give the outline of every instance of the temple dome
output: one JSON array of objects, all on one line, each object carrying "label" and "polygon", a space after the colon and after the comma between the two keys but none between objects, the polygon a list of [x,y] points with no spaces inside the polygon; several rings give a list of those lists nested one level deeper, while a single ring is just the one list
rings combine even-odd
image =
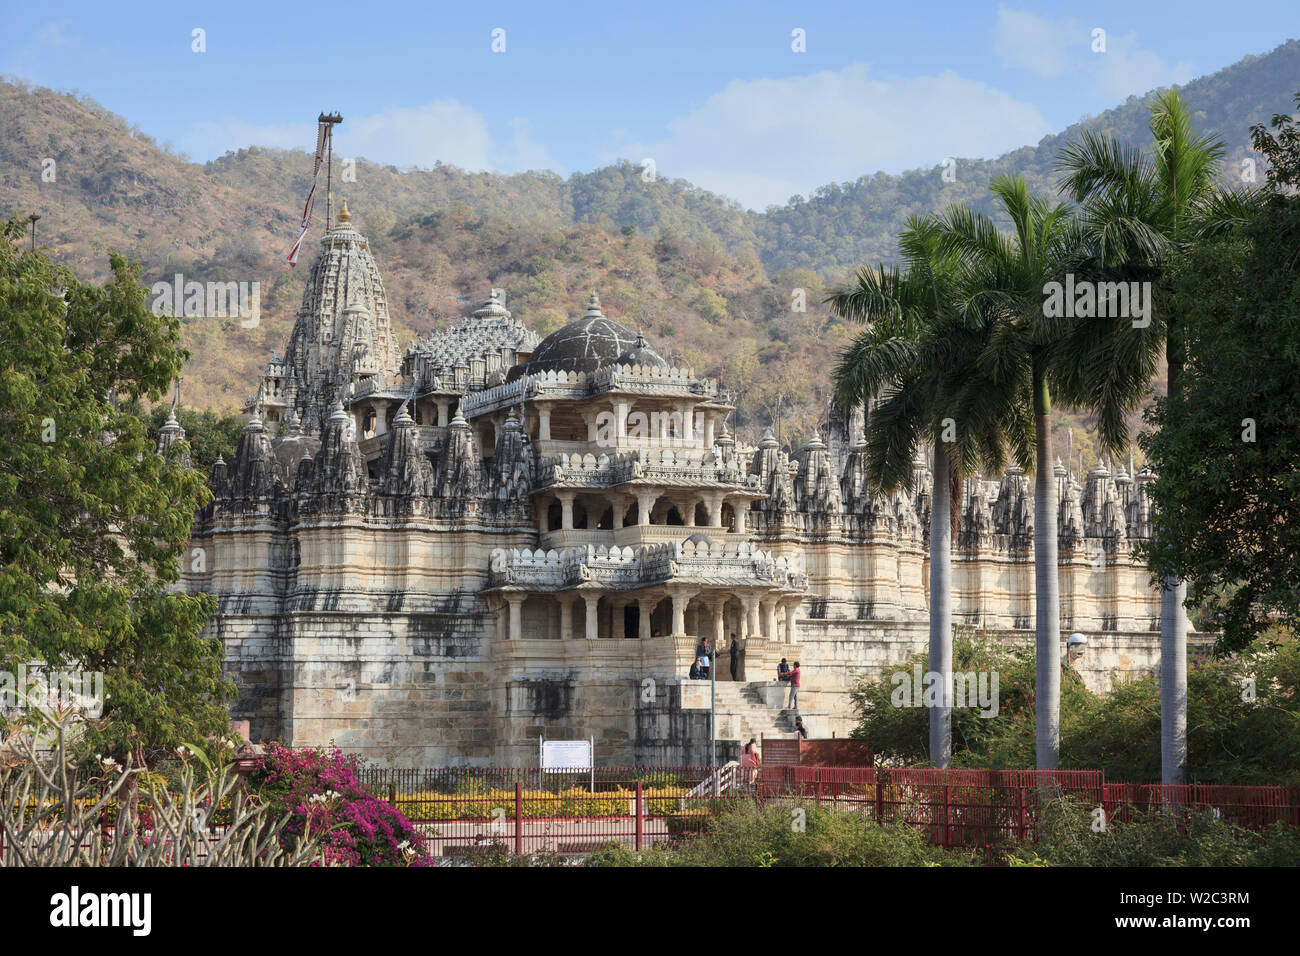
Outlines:
[{"label": "temple dome", "polygon": [[616,360],[616,364],[646,367],[668,367],[668,363],[651,347],[647,343],[642,333],[638,331],[635,342],[632,348],[625,352]]},{"label": "temple dome", "polygon": [[543,339],[534,350],[526,364],[512,368],[507,380],[549,371],[580,372],[590,374],[600,367],[614,364],[622,356],[637,346],[638,334],[601,314],[598,296],[593,291],[585,316],[564,326]]}]

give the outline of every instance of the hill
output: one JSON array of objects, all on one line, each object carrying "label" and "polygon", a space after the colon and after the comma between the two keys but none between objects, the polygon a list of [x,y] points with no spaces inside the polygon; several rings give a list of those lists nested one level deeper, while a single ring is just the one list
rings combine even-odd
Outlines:
[{"label": "hill", "polygon": [[[506,289],[512,311],[543,333],[580,313],[589,288],[598,288],[609,315],[643,328],[661,350],[705,373],[722,377],[742,401],[736,419],[743,437],[754,440],[780,404],[787,437],[807,435],[820,419],[828,396],[827,370],[852,333],[819,305],[827,286],[844,280],[857,265],[894,255],[894,237],[908,215],[964,201],[987,208],[986,184],[1000,172],[1018,172],[1043,191],[1052,189],[1051,165],[1060,146],[1085,127],[1108,131],[1133,144],[1145,142],[1148,94],[996,159],[959,159],[956,183],[944,183],[938,169],[867,175],[758,214],[682,180],[643,181],[638,167],[625,162],[564,178],[546,171],[509,175],[467,172],[448,165],[408,171],[359,159],[355,183],[335,183],[375,248],[400,334],[409,340],[473,309],[492,285]],[[194,354],[186,374],[185,400],[198,407],[236,409],[250,391],[269,353],[284,347],[308,270],[284,263],[311,174],[308,152],[247,147],[200,166],[173,152],[85,96],[0,81],[0,215],[41,214],[37,242],[85,278],[104,278],[110,248],[139,260],[146,285],[181,272],[187,280],[259,281],[263,316],[258,328],[242,329],[236,319],[186,319],[184,340]],[[1202,125],[1229,143],[1231,173],[1249,145],[1248,127],[1288,108],[1300,82],[1300,42],[1291,41],[1184,87]],[[791,311],[796,288],[806,290],[807,312]],[[321,229],[318,218],[302,255],[309,261]],[[41,177],[45,159],[55,160],[53,182]]]}]

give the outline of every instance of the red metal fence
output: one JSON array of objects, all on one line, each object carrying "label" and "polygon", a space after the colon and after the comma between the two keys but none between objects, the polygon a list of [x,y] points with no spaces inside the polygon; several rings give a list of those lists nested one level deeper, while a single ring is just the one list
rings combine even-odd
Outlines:
[{"label": "red metal fence", "polygon": [[1065,795],[1087,806],[1104,808],[1107,820],[1126,821],[1153,807],[1178,808],[1185,818],[1204,811],[1239,826],[1260,828],[1278,821],[1300,828],[1300,788],[1192,784],[1172,786],[1107,783],[1099,770],[951,770],[848,767],[763,766],[758,772],[721,769],[716,797],[710,767],[597,768],[593,771],[552,773],[520,768],[446,768],[435,770],[365,770],[365,783],[416,822],[427,835],[431,854],[444,857],[492,851],[582,853],[614,840],[629,843],[637,848],[689,838],[736,800],[805,801],[872,815],[880,823],[902,822],[923,830],[938,846],[980,846],[1036,840],[1040,809],[1048,799]]},{"label": "red metal fence", "polygon": [[586,853],[612,841],[630,842],[635,848],[679,840],[701,831],[708,817],[722,812],[727,802],[750,797],[753,787],[728,788],[713,798],[709,767],[638,768],[605,767],[584,771],[547,772],[518,768],[443,768],[428,770],[363,770],[363,783],[413,821],[425,835],[431,856],[448,857],[500,851],[531,853],[544,850],[566,854]]}]

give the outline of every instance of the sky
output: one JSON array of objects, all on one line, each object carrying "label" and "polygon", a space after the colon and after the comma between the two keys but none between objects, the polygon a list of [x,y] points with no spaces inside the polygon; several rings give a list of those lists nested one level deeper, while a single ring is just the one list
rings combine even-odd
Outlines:
[{"label": "sky", "polygon": [[654,3],[241,3],[53,3],[9,5],[0,39],[0,74],[54,89],[82,91],[159,141],[202,162],[250,145],[313,149],[315,117],[321,110],[342,112],[334,153],[405,167],[450,163],[469,170],[585,172],[621,159],[653,162],[658,177],[683,178],[759,210],[833,181],[939,165],[947,157],[993,157],[1159,86],[1187,82],[1300,35],[1300,6],[1293,0],[1048,3],[967,0],[713,3],[658,0]]}]

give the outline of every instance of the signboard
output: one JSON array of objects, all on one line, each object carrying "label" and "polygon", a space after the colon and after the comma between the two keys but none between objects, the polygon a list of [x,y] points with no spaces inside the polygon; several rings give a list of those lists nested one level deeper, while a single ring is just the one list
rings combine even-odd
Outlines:
[{"label": "signboard", "polygon": [[542,740],[541,745],[541,767],[543,771],[555,772],[593,769],[593,740],[559,741],[550,741]]}]

